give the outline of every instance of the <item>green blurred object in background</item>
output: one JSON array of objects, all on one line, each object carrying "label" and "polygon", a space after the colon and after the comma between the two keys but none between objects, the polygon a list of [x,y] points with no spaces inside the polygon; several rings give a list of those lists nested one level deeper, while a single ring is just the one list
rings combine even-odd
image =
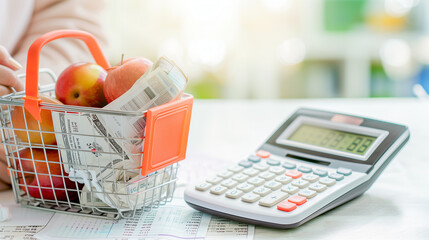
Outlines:
[{"label": "green blurred object in background", "polygon": [[357,25],[364,24],[364,15],[365,5],[368,0],[325,0],[324,5],[324,23],[326,31],[336,32],[349,31],[353,29]]}]

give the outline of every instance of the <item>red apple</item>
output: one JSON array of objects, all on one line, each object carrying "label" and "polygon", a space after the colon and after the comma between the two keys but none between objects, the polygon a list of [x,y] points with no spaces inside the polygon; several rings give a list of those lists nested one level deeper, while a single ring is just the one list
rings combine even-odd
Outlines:
[{"label": "red apple", "polygon": [[148,59],[142,57],[126,59],[121,65],[117,65],[109,69],[104,86],[104,95],[108,103],[112,102],[114,100],[123,94],[130,89],[137,80],[151,67],[153,63]]},{"label": "red apple", "polygon": [[[33,144],[39,144],[52,145],[56,143],[56,139],[55,137],[52,116],[50,110],[42,109],[41,114],[42,121],[39,128],[39,122],[26,110],[23,111],[23,107],[15,107],[12,113],[11,119],[14,130],[15,135],[20,139],[25,142],[29,142]],[[55,99],[45,95],[39,95],[42,102],[56,104],[63,104]],[[41,135],[41,131],[45,131]],[[33,131],[26,131],[29,130],[35,130]],[[25,113],[25,119],[24,116],[24,111]],[[46,133],[51,132],[53,133]]]},{"label": "red apple", "polygon": [[107,72],[99,65],[92,63],[76,63],[65,69],[60,75],[56,83],[55,93],[58,100],[67,105],[72,105],[94,107],[104,107],[107,103],[103,93],[103,87]]},{"label": "red apple", "polygon": [[[59,155],[57,150],[47,149],[46,152],[42,149],[27,149],[22,150],[15,154],[15,162],[18,170],[19,183],[22,190],[28,193],[31,197],[38,198],[42,198],[46,200],[73,201],[78,197],[78,190],[81,189],[81,185],[69,180],[68,175],[61,166],[59,159]],[[24,179],[22,176],[21,169],[23,171]]]}]

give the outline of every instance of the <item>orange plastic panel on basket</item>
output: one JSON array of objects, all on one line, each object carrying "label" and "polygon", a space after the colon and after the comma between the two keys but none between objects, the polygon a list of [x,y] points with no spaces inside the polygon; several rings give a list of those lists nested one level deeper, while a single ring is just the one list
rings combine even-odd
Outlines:
[{"label": "orange plastic panel on basket", "polygon": [[142,168],[141,173],[143,176],[184,159],[186,154],[187,142],[193,101],[193,97],[189,95],[179,100],[175,101],[159,106],[152,108],[147,111],[147,120]]}]

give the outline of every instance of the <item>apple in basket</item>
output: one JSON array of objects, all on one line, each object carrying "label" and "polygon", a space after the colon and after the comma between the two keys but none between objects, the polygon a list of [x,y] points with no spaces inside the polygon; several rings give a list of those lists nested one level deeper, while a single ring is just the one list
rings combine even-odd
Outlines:
[{"label": "apple in basket", "polygon": [[128,59],[113,67],[108,69],[108,72],[104,86],[104,95],[108,103],[112,102],[114,100],[119,97],[131,88],[138,79],[145,74],[147,70],[151,67],[153,63],[148,59],[141,57]]},{"label": "apple in basket", "polygon": [[[46,109],[41,109],[41,116],[42,120],[40,123],[26,110],[21,107],[15,107],[12,113],[11,119],[14,130],[15,135],[21,140],[25,142],[30,142],[33,144],[39,144],[52,145],[56,143],[55,133],[47,133],[50,132],[54,132],[54,128],[52,118],[51,111]],[[55,99],[45,95],[39,95],[39,97],[43,103],[58,104],[63,104]],[[44,130],[44,133],[39,132]]]},{"label": "apple in basket", "polygon": [[77,63],[71,65],[62,72],[58,78],[55,89],[55,93],[58,100],[67,105],[72,105],[92,107],[104,107],[107,103],[103,93],[104,84],[107,73],[101,66],[93,63]]},{"label": "apple in basket", "polygon": [[33,148],[34,149],[27,148],[15,153],[15,162],[19,180],[20,188],[34,198],[42,198],[46,200],[72,201],[78,198],[78,191],[83,186],[68,179],[68,175],[64,170],[59,159],[59,155],[57,150],[47,149],[46,150]]}]

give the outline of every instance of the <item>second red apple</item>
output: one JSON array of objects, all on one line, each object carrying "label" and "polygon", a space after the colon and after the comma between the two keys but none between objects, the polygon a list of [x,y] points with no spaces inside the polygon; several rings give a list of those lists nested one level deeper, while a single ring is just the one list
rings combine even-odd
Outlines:
[{"label": "second red apple", "polygon": [[124,61],[123,64],[115,66],[109,69],[105,82],[104,87],[104,95],[108,103],[112,102],[114,100],[129,90],[140,77],[145,74],[147,70],[151,67],[153,63],[148,59],[139,57],[137,58],[132,58]]}]

